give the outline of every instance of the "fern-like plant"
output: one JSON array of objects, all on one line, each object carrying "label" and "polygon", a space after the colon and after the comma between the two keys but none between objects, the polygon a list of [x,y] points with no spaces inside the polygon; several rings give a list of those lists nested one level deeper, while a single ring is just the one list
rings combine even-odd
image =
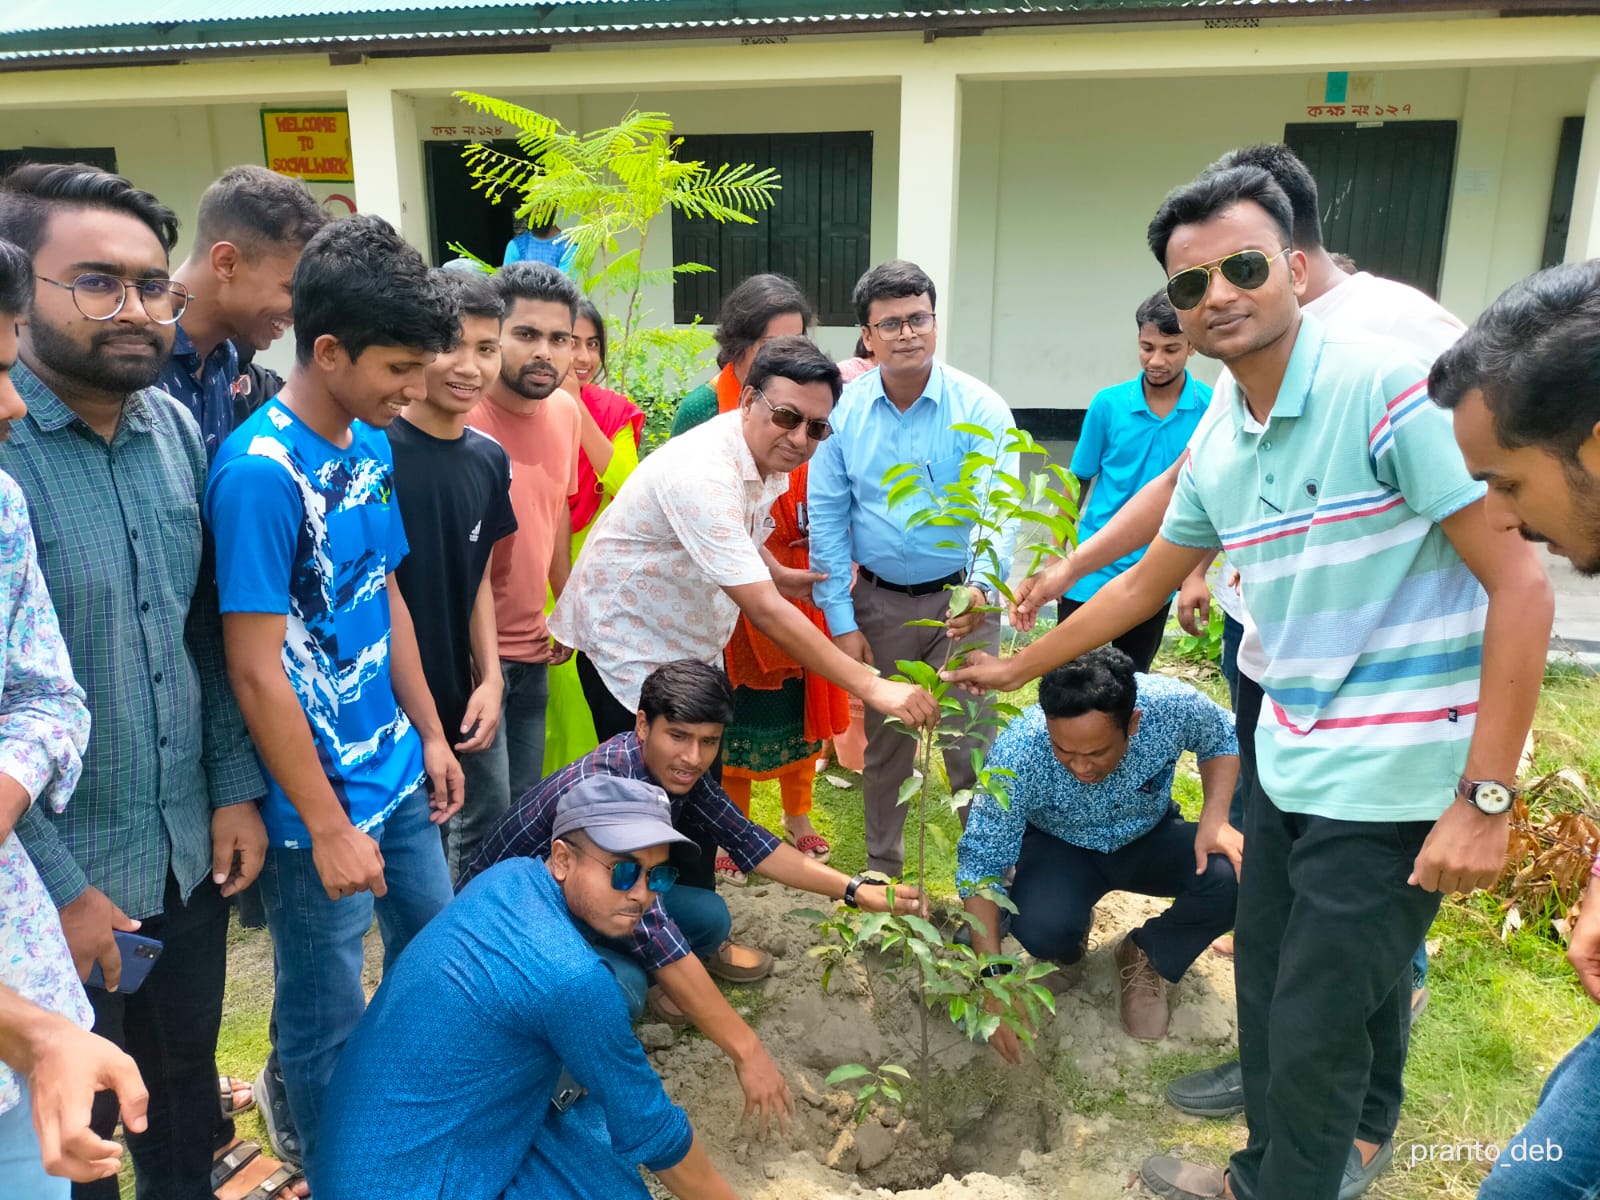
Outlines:
[{"label": "fern-like plant", "polygon": [[680,275],[711,271],[705,264],[683,263],[655,271],[641,267],[654,221],[666,214],[681,212],[690,218],[750,224],[754,213],[770,208],[781,179],[774,170],[749,164],[711,166],[677,157],[682,144],[667,113],[630,111],[616,124],[582,134],[568,129],[557,120],[511,102],[462,90],[454,96],[475,110],[518,130],[516,155],[478,143],[467,144],[463,153],[475,186],[494,201],[515,202],[518,220],[538,225],[567,219],[563,234],[574,248],[574,270],[586,290],[607,313],[613,330],[609,383],[649,412],[680,397],[647,395],[643,389],[682,372],[653,370],[665,337],[684,334],[671,356],[676,368],[686,354],[702,360],[710,346],[705,331],[652,331],[647,338],[638,335],[648,315],[640,306],[643,289],[669,284]]}]

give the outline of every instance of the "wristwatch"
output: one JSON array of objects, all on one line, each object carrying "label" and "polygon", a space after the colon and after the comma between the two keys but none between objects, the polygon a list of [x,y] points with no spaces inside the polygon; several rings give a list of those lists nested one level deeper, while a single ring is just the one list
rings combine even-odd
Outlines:
[{"label": "wristwatch", "polygon": [[859,887],[867,881],[862,874],[856,874],[847,883],[842,898],[842,903],[847,907],[853,909],[859,909],[859,904],[856,897]]},{"label": "wristwatch", "polygon": [[1455,795],[1487,815],[1501,815],[1510,810],[1520,792],[1515,786],[1492,780],[1472,780],[1463,776],[1458,782]]}]

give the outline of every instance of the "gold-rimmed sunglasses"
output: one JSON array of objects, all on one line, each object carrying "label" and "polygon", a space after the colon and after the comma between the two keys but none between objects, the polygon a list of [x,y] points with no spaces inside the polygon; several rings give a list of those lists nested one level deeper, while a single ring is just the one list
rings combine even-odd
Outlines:
[{"label": "gold-rimmed sunglasses", "polygon": [[1209,289],[1213,272],[1220,272],[1228,283],[1243,290],[1258,290],[1268,279],[1273,261],[1289,252],[1288,247],[1269,257],[1260,250],[1245,250],[1223,257],[1211,263],[1198,265],[1176,273],[1168,279],[1165,291],[1173,307],[1181,311],[1191,310],[1201,303]]}]

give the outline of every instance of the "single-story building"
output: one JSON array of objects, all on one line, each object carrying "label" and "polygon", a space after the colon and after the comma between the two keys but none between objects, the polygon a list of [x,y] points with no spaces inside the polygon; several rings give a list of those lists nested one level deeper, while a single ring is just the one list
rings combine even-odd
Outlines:
[{"label": "single-story building", "polygon": [[713,318],[721,291],[751,269],[789,269],[811,292],[823,317],[822,341],[844,357],[855,340],[848,291],[866,265],[896,255],[920,261],[938,283],[943,353],[953,363],[991,381],[1040,433],[1067,434],[1094,390],[1134,372],[1132,310],[1163,278],[1144,245],[1144,228],[1165,192],[1235,145],[1287,139],[1316,171],[1331,244],[1365,268],[1411,281],[1469,320],[1508,284],[1547,263],[1600,254],[1600,2],[1584,0],[1061,0],[909,6],[890,0],[553,0],[538,5],[487,0],[334,0],[13,0],[0,15],[0,159],[86,157],[109,164],[159,195],[191,222],[201,189],[227,165],[251,161],[307,177],[329,208],[382,213],[437,262],[454,240],[495,259],[513,226],[510,207],[487,207],[459,161],[463,144],[515,135],[450,98],[458,88],[511,99],[581,130],[613,122],[630,108],[669,112],[695,158],[774,165],[785,177],[778,207],[753,229],[664,228],[651,238],[646,267],[695,254],[721,272],[648,297],[657,319]]}]

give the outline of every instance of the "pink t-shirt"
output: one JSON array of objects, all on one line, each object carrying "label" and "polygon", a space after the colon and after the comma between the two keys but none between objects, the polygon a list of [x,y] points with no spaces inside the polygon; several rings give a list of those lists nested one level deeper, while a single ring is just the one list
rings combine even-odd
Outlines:
[{"label": "pink t-shirt", "polygon": [[516,532],[495,545],[490,569],[501,658],[517,662],[546,663],[551,656],[544,606],[558,522],[579,487],[578,472],[580,413],[577,401],[559,388],[529,413],[511,412],[486,396],[468,415],[467,424],[500,442],[512,462],[510,495],[518,526]]}]

